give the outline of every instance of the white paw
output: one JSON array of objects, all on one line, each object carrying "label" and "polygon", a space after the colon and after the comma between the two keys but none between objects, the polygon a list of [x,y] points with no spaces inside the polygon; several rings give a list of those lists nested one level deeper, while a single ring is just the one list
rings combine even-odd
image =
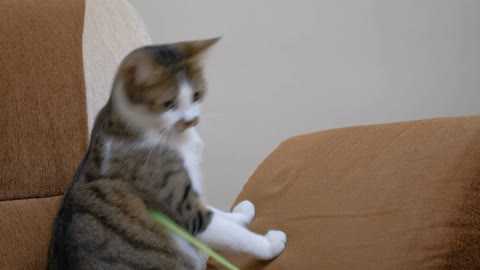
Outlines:
[{"label": "white paw", "polygon": [[249,200],[244,200],[236,205],[233,209],[232,212],[240,215],[241,219],[239,222],[245,224],[243,225],[247,225],[252,222],[255,215],[255,207],[252,202],[248,201]]},{"label": "white paw", "polygon": [[272,259],[280,255],[285,248],[286,243],[287,239],[286,235],[284,232],[276,230],[269,230],[265,236],[269,242],[271,247],[271,256],[270,256],[264,259]]}]

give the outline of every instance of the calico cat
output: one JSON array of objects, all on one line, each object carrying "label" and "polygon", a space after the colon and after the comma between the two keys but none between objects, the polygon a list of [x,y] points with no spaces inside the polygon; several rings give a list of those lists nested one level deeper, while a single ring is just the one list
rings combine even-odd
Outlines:
[{"label": "calico cat", "polygon": [[209,39],[138,48],[125,57],[120,65],[113,83],[110,99],[97,116],[91,136],[88,150],[67,192],[54,222],[52,237],[49,250],[47,270],[64,269],[205,269],[207,257],[177,236],[167,231],[148,216],[146,208],[162,212],[212,248],[244,253],[266,261],[279,255],[285,247],[286,237],[283,232],[272,230],[263,235],[253,233],[244,227],[253,219],[255,210],[252,202],[244,201],[238,204],[230,214],[206,205],[202,198],[200,163],[203,144],[194,127],[199,122],[200,106],[206,95],[206,84],[202,73],[201,58],[218,39]]}]

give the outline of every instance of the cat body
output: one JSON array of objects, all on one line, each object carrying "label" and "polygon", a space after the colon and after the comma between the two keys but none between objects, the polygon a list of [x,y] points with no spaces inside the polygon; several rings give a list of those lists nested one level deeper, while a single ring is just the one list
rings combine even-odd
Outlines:
[{"label": "cat body", "polygon": [[202,157],[203,143],[194,126],[198,123],[201,103],[206,95],[206,86],[199,61],[204,52],[218,40],[213,39],[138,48],[128,55],[121,64],[114,82],[110,99],[96,118],[86,155],[81,163],[65,196],[54,223],[47,269],[205,269],[207,257],[178,236],[166,230],[147,215],[146,209],[150,208],[163,213],[211,247],[249,254],[262,259],[272,259],[284,249],[286,238],[284,232],[270,231],[264,236],[249,231],[245,226],[254,218],[254,205],[245,201],[236,206],[231,213],[225,213],[205,204],[202,194],[200,162]]}]

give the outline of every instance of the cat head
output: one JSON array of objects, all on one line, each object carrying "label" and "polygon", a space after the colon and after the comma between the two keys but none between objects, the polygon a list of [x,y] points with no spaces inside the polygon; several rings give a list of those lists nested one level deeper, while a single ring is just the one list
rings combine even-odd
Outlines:
[{"label": "cat head", "polygon": [[147,46],[136,49],[124,58],[120,66],[115,79],[112,95],[113,106],[118,114],[130,125],[143,131],[153,131],[157,132],[172,131],[182,132],[187,129],[196,125],[199,120],[201,104],[204,100],[207,90],[206,84],[203,74],[201,62],[202,58],[209,48],[218,42],[219,38],[205,40],[189,41],[170,44]]}]

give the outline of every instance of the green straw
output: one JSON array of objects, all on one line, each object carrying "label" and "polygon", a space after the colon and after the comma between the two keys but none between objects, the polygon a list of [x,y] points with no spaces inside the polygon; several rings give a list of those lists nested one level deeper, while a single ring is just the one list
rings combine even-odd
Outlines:
[{"label": "green straw", "polygon": [[229,270],[239,270],[239,268],[235,266],[227,260],[198,240],[187,231],[178,225],[173,221],[166,216],[157,211],[149,210],[148,212],[153,219],[162,225],[188,242],[198,249],[202,251]]}]

